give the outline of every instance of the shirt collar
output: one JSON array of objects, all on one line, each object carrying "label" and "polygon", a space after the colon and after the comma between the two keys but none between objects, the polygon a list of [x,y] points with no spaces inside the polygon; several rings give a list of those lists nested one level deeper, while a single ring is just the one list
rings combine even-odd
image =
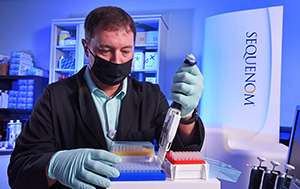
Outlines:
[{"label": "shirt collar", "polygon": [[[102,92],[104,94],[105,94],[104,91],[103,91],[97,87],[91,78],[90,73],[89,75],[88,67],[86,67],[84,77],[90,90],[91,94],[98,90]],[[125,97],[127,89],[127,77],[123,80],[122,89],[114,96],[112,97],[116,97],[122,100]]]}]

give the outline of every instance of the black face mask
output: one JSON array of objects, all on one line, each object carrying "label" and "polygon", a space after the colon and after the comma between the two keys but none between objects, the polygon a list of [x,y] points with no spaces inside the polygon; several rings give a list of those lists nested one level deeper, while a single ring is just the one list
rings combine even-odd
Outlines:
[{"label": "black face mask", "polygon": [[121,83],[131,72],[132,59],[125,63],[121,64],[117,64],[103,59],[98,56],[94,55],[89,49],[90,52],[94,57],[95,58],[93,66],[92,66],[91,70],[97,78],[100,81],[104,84],[109,85],[116,85]]}]

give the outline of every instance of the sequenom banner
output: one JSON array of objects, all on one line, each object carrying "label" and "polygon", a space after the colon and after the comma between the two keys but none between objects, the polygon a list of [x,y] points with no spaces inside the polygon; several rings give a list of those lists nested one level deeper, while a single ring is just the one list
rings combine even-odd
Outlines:
[{"label": "sequenom banner", "polygon": [[[281,69],[282,28],[283,8],[282,6],[264,8],[227,13],[206,18],[204,30],[204,41],[202,63],[202,72],[204,76],[204,92],[201,100],[200,115],[205,123],[219,124],[227,127],[247,129],[254,134],[246,136],[249,137],[255,137],[260,133],[270,136],[272,141],[278,141],[279,136]],[[242,133],[240,136],[244,137]]]}]

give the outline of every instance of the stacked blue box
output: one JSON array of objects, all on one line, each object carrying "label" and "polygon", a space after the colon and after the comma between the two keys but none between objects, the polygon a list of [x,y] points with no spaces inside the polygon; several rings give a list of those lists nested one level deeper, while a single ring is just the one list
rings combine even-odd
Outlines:
[{"label": "stacked blue box", "polygon": [[17,105],[17,109],[26,109],[26,105],[27,97],[26,99],[27,93],[27,87],[28,89],[27,83],[28,83],[26,79],[19,79],[18,81],[19,89],[18,98]]},{"label": "stacked blue box", "polygon": [[32,56],[24,52],[20,51],[12,51],[11,54],[10,64],[9,75],[25,75],[27,74],[27,70],[34,66],[33,61],[33,60]]},{"label": "stacked blue box", "polygon": [[18,91],[13,90],[9,90],[8,104],[8,108],[11,109],[17,109],[18,92]]},{"label": "stacked blue box", "polygon": [[33,107],[34,86],[34,79],[19,79],[18,82],[18,90],[11,90],[9,91],[8,104],[8,108],[13,109],[32,109]]},{"label": "stacked blue box", "polygon": [[39,68],[33,67],[33,66],[29,69],[27,69],[27,73],[26,75],[38,76],[45,77],[49,77],[49,73],[48,72],[43,70]]},{"label": "stacked blue box", "polygon": [[34,79],[28,79],[28,83],[27,96],[27,100],[26,109],[31,109],[33,108],[33,104],[34,90]]},{"label": "stacked blue box", "polygon": [[11,58],[17,58],[23,60],[27,60],[32,61],[32,56],[29,54],[22,51],[12,51],[11,54]]}]

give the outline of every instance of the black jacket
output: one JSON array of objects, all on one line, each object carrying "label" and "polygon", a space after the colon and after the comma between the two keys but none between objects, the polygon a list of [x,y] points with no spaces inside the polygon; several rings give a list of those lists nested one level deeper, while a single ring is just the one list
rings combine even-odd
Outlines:
[{"label": "black jacket", "polygon": [[[49,85],[45,87],[43,92],[36,104],[29,119],[17,140],[15,149],[12,154],[10,163],[8,169],[9,183],[12,188],[48,188],[47,180],[45,175],[47,164],[51,157],[56,151],[69,149],[84,148],[107,149],[106,143],[99,117],[84,76],[85,67],[75,75],[67,79]],[[144,82],[139,82],[129,77],[128,82],[127,92],[122,102],[119,118],[117,136],[117,141],[153,141],[153,139],[159,140],[160,132],[162,127],[166,112],[169,106],[165,97],[160,90],[159,86]],[[200,150],[202,146],[204,138],[204,128],[200,118],[197,123],[199,128],[200,136],[199,140],[193,145],[184,147],[180,141],[179,135],[175,137],[172,148],[174,150]],[[50,188],[64,188],[61,184],[57,182]]]}]

